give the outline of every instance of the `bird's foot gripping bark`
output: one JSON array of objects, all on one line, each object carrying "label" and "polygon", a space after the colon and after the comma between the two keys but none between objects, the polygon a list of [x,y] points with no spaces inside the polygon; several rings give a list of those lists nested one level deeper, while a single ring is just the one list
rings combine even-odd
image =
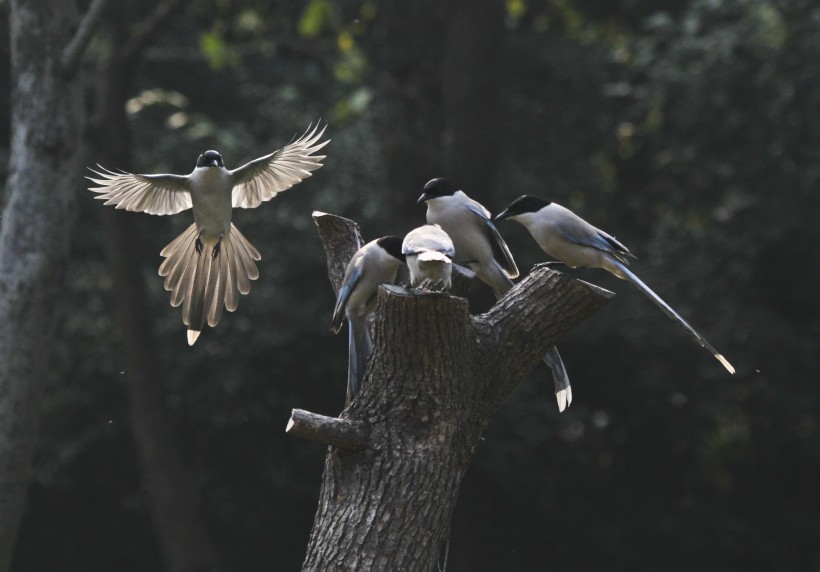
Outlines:
[{"label": "bird's foot gripping bark", "polygon": [[197,254],[201,254],[204,247],[203,243],[199,237],[197,237],[195,243],[195,249],[197,253]]},{"label": "bird's foot gripping bark", "polygon": [[442,279],[437,279],[425,278],[419,285],[416,289],[418,290],[440,292],[449,290],[451,285],[446,281]]}]

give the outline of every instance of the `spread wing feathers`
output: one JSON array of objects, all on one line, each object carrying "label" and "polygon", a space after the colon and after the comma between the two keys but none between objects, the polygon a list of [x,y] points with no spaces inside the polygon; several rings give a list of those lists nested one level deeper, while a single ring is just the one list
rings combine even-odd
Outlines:
[{"label": "spread wing feathers", "polygon": [[344,281],[338,292],[330,328],[333,333],[338,333],[340,330],[345,317],[345,310],[347,302],[359,281],[362,275],[362,270],[360,266],[355,265],[351,265],[344,278]]},{"label": "spread wing feathers", "polygon": [[506,243],[494,224],[491,219],[489,211],[478,203],[472,201],[468,204],[467,208],[482,220],[488,235],[492,249],[494,258],[507,276],[513,279],[519,277],[519,271],[511,253]]},{"label": "spread wing feathers", "polygon": [[568,218],[556,225],[558,231],[562,237],[571,242],[606,252],[625,264],[629,264],[629,258],[636,258],[628,249],[628,248],[616,239],[607,233],[591,225],[578,217],[575,218]]},{"label": "spread wing feathers", "polygon": [[261,256],[233,224],[228,234],[221,240],[219,253],[215,256],[211,248],[203,248],[201,254],[196,251],[197,227],[194,223],[163,249],[161,254],[165,259],[159,269],[159,275],[165,277],[164,288],[171,292],[171,304],[174,308],[183,305],[183,323],[188,326],[188,342],[193,345],[206,323],[213,328],[219,321],[224,308],[231,312],[237,309],[240,294],[247,294],[250,290],[250,281],[258,278],[259,274],[255,261],[261,260]]},{"label": "spread wing feathers", "polygon": [[271,199],[279,193],[290,188],[312,174],[311,172],[321,167],[325,155],[312,155],[331,141],[318,142],[325,132],[326,126],[319,131],[319,123],[311,129],[310,125],[301,137],[283,148],[265,156],[256,159],[230,172],[234,182],[232,197],[233,208],[253,208]]},{"label": "spread wing feathers", "polygon": [[89,169],[97,177],[85,177],[100,186],[88,188],[99,195],[94,198],[106,201],[104,205],[115,205],[115,208],[157,215],[168,215],[175,214],[192,207],[191,197],[186,185],[187,176],[170,174],[133,174],[121,171],[112,171],[98,165],[99,171]]}]

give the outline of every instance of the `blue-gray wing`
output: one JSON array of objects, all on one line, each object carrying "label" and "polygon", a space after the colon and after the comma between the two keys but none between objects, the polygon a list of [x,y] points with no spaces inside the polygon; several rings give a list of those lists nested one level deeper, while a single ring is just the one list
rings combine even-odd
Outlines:
[{"label": "blue-gray wing", "polygon": [[352,265],[346,273],[343,283],[338,292],[330,329],[335,333],[339,332],[345,317],[345,309],[347,302],[359,281],[362,275],[362,269],[360,265]]},{"label": "blue-gray wing", "polygon": [[565,219],[557,224],[556,228],[563,238],[573,243],[597,249],[610,254],[624,263],[628,264],[628,257],[635,258],[628,248],[606,232],[602,231],[588,223],[579,217]]},{"label": "blue-gray wing", "polygon": [[252,161],[230,172],[233,180],[232,205],[239,208],[253,208],[275,197],[278,193],[288,189],[311,175],[313,171],[321,167],[325,155],[313,155],[331,140],[318,141],[323,136],[326,126],[319,130],[318,122],[314,128],[310,126],[300,138],[290,143],[281,149]]},{"label": "blue-gray wing", "polygon": [[172,215],[192,207],[191,197],[187,187],[187,176],[171,174],[133,174],[121,171],[112,171],[98,165],[99,171],[89,168],[97,177],[85,177],[100,186],[88,188],[99,195],[94,198],[106,201],[105,205],[115,205],[115,208],[157,215]]},{"label": "blue-gray wing", "polygon": [[484,226],[491,244],[494,258],[498,264],[509,278],[513,279],[519,277],[519,271],[512,255],[506,243],[494,224],[491,219],[490,214],[484,207],[472,200],[467,206],[470,211],[480,218]]}]

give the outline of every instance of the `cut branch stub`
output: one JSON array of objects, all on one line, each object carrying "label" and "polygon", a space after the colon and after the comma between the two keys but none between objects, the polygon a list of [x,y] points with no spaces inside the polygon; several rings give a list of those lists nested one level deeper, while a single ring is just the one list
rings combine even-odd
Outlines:
[{"label": "cut branch stub", "polygon": [[299,409],[293,409],[291,418],[286,427],[286,433],[309,440],[351,451],[361,450],[367,446],[370,434],[369,427],[364,423],[329,417]]},{"label": "cut branch stub", "polygon": [[327,260],[328,276],[335,292],[339,291],[347,265],[357,250],[364,244],[358,224],[352,220],[318,211],[315,211],[311,214],[324,247]]}]

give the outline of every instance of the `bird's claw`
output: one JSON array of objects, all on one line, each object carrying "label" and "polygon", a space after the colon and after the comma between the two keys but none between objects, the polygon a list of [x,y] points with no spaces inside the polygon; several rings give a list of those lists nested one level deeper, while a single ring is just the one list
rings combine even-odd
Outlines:
[{"label": "bird's claw", "polygon": [[195,243],[195,249],[197,253],[197,254],[201,254],[202,250],[203,250],[204,246],[202,242],[199,237],[197,237]]},{"label": "bird's claw", "polygon": [[212,259],[216,259],[220,252],[222,239],[222,235],[220,235],[220,238],[216,245],[213,247],[212,254]]},{"label": "bird's claw", "polygon": [[428,291],[439,292],[448,290],[449,286],[446,281],[440,279],[436,279],[426,278],[418,285],[416,289],[424,291]]}]

